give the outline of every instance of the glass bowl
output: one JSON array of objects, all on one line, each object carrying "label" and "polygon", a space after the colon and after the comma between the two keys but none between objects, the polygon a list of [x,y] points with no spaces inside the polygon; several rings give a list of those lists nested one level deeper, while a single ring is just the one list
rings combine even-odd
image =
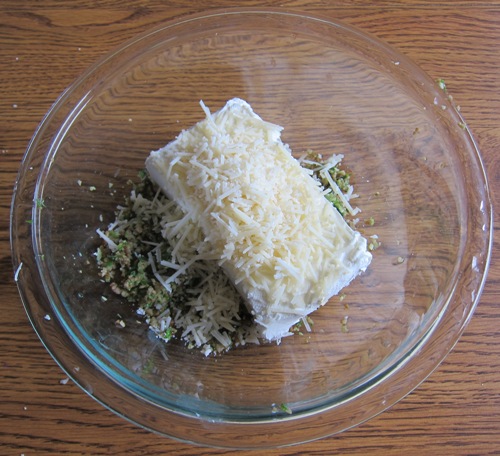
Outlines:
[{"label": "glass bowl", "polygon": [[[274,447],[308,441],[341,432],[376,415],[409,393],[438,365],[455,344],[471,316],[482,291],[490,256],[492,216],[486,177],[475,142],[447,92],[409,60],[381,42],[350,27],[324,19],[280,10],[239,9],[180,18],[130,41],[92,67],[62,94],[43,120],[30,143],[21,166],[12,205],[11,236],[16,279],[29,319],[49,353],[81,388],[112,411],[147,429],[188,442],[220,447],[245,448]],[[312,332],[283,339],[281,344],[248,345],[217,356],[206,356],[175,341],[167,344],[155,337],[129,305],[99,280],[94,253],[100,241],[96,231],[114,220],[114,211],[130,190],[128,179],[135,180],[149,152],[171,141],[179,132],[203,118],[199,100],[215,111],[233,96],[246,99],[263,119],[284,126],[283,138],[298,156],[309,148],[323,155],[344,154],[344,164],[351,172],[361,211],[358,228],[366,237],[377,236],[380,245],[367,272],[356,279],[344,292],[315,313]],[[126,327],[114,324],[119,315]],[[373,216],[374,224],[363,222]]]}]

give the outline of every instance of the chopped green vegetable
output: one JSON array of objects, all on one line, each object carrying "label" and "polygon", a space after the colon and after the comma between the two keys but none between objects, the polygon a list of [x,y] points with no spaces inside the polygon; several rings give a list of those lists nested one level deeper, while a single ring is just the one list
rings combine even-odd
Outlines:
[{"label": "chopped green vegetable", "polygon": [[368,249],[369,251],[373,251],[380,247],[381,244],[380,243],[377,238],[372,237],[369,243],[368,244]]},{"label": "chopped green vegetable", "polygon": [[[320,155],[311,150],[307,150],[305,158],[300,164],[305,168],[313,171],[313,177],[320,182],[324,190],[330,189],[330,185],[327,179],[320,174],[321,166],[325,162]],[[341,167],[341,161],[327,171],[334,182],[343,194],[347,194],[351,188],[350,177],[351,179],[351,174]],[[348,211],[340,197],[332,192],[326,194],[325,197],[339,212],[344,218],[348,215]]]},{"label": "chopped green vegetable", "polygon": [[293,326],[290,329],[291,332],[300,333],[301,329],[301,328],[303,324],[302,320],[301,320],[298,322]]},{"label": "chopped green vegetable", "polygon": [[41,209],[46,207],[44,199],[38,198],[34,200],[37,208]]},{"label": "chopped green vegetable", "polygon": [[334,207],[338,210],[340,214],[344,217],[347,215],[347,210],[338,196],[332,193],[328,193],[330,194],[325,195],[325,198],[332,203]]},{"label": "chopped green vegetable", "polygon": [[288,414],[292,414],[292,411],[289,406],[285,403],[281,403],[280,406],[280,410]]},{"label": "chopped green vegetable", "polygon": [[152,358],[148,358],[143,368],[143,373],[146,374],[151,374],[154,368],[154,363]]},{"label": "chopped green vegetable", "polygon": [[447,92],[447,88],[444,79],[440,78],[439,77],[436,81],[441,90],[444,90],[442,91]]},{"label": "chopped green vegetable", "polygon": [[170,340],[175,333],[175,331],[172,327],[168,327],[164,332],[162,336],[166,341]]},{"label": "chopped green vegetable", "polygon": [[139,177],[141,181],[145,181],[148,177],[147,171],[144,169],[143,169],[138,172],[138,177]]}]

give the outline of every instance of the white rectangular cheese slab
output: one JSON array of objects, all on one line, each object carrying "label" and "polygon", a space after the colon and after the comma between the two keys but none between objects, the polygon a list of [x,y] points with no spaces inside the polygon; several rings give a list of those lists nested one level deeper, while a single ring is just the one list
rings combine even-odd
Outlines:
[{"label": "white rectangular cheese slab", "polygon": [[145,163],[151,177],[171,199],[175,201],[202,229],[206,239],[195,248],[200,255],[219,259],[221,266],[244,298],[263,337],[269,340],[279,339],[289,334],[290,327],[325,303],[353,280],[371,261],[366,241],[358,232],[352,230],[335,208],[326,200],[319,185],[292,155],[290,149],[280,138],[282,127],[264,121],[254,113],[250,105],[241,99],[232,99],[219,111],[211,115],[205,107],[206,118],[182,133],[173,141],[160,150],[152,152]]}]

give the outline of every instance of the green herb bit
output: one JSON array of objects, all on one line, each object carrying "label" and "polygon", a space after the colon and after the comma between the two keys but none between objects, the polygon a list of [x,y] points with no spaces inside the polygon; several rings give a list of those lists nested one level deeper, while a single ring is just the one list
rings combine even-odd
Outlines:
[{"label": "green herb bit", "polygon": [[436,81],[441,90],[444,90],[442,91],[447,92],[447,88],[444,79],[440,78],[439,77]]},{"label": "green herb bit", "polygon": [[[303,168],[314,170],[313,176],[320,182],[324,189],[328,189],[330,185],[327,179],[321,176],[318,168],[324,161],[320,154],[318,154],[309,149],[306,152],[306,160],[311,163],[302,163]],[[350,179],[351,175],[346,171],[340,168],[340,163],[328,170],[332,179],[343,193],[348,193],[350,186]],[[341,215],[345,218],[347,214],[347,210],[338,196],[333,193],[329,193],[324,196],[338,210]]]},{"label": "green herb bit", "polygon": [[375,221],[373,217],[371,217],[366,220],[365,219],[365,224],[368,226],[373,226],[375,223]]},{"label": "green herb bit", "polygon": [[138,172],[138,177],[139,177],[141,181],[145,181],[147,179],[148,175],[146,170],[144,169],[143,169]]},{"label": "green herb bit", "polygon": [[102,261],[103,254],[102,250],[102,246],[99,246],[96,251],[95,254],[98,265],[100,265],[101,259]]},{"label": "green herb bit", "polygon": [[285,403],[281,403],[279,409],[280,407],[280,410],[286,413],[291,415],[292,413],[292,411],[289,406]]},{"label": "green herb bit", "polygon": [[[339,168],[338,165],[330,169],[329,173],[332,178],[341,190],[341,191],[345,193],[349,190],[350,182],[350,175],[344,170]],[[323,182],[323,184],[326,188],[328,186],[328,182]]]},{"label": "green herb bit", "polygon": [[153,370],[154,366],[154,363],[152,359],[150,357],[146,362],[143,368],[143,373],[146,374],[151,374]]},{"label": "green herb bit", "polygon": [[298,322],[290,328],[291,333],[292,332],[299,333],[303,324],[303,323],[301,320]]},{"label": "green herb bit", "polygon": [[34,224],[33,223],[33,220],[31,219],[25,221],[30,225]]},{"label": "green herb bit", "polygon": [[463,122],[458,122],[458,125],[460,128],[465,130],[466,128],[466,124]]},{"label": "green herb bit", "polygon": [[[322,162],[322,158],[321,155],[315,152],[310,149],[306,150],[306,160],[319,164],[323,163]],[[317,166],[315,164],[305,163],[301,165],[308,169],[313,169]]]},{"label": "green herb bit", "polygon": [[44,199],[40,198],[36,198],[38,199],[35,199],[35,203],[37,208],[41,209],[46,207]]},{"label": "green herb bit", "polygon": [[175,330],[171,327],[170,327],[166,329],[162,335],[163,339],[164,339],[167,341],[169,341],[175,333]]},{"label": "green herb bit", "polygon": [[117,248],[114,254],[115,260],[122,266],[130,266],[131,263],[132,249],[130,246],[128,241],[123,240],[118,243]]},{"label": "green herb bit", "polygon": [[333,205],[344,218],[347,214],[347,210],[338,196],[332,193],[328,193],[330,194],[325,195],[325,197],[329,202],[333,204]]},{"label": "green herb bit", "polygon": [[373,238],[372,239],[368,245],[368,250],[373,251],[379,248],[381,244],[377,239]]}]

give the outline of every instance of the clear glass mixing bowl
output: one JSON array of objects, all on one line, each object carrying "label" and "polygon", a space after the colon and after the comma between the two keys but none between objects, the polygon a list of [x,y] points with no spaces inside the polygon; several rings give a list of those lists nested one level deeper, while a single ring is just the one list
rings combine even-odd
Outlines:
[{"label": "clear glass mixing bowl", "polygon": [[[307,441],[340,432],[381,412],[412,391],[441,361],[457,341],[478,302],[489,262],[492,225],[488,187],[477,147],[447,93],[405,57],[375,39],[342,24],[291,12],[241,9],[180,18],[128,42],[89,69],[54,104],[31,140],[20,170],[12,206],[12,248],[18,286],[29,318],[47,349],[72,379],[94,398],[128,420],[165,435],[205,445],[246,448],[278,446]],[[346,288],[343,302],[337,297],[314,314],[313,332],[284,339],[281,344],[249,345],[215,357],[206,357],[175,342],[166,344],[154,337],[128,304],[113,294],[99,279],[93,254],[100,241],[95,230],[114,220],[114,210],[129,190],[127,180],[136,178],[149,152],[162,146],[203,117],[198,100],[216,111],[231,97],[242,97],[265,119],[284,126],[283,138],[298,155],[308,148],[323,154],[345,154],[344,163],[351,171],[361,210],[359,228],[365,236],[377,235],[381,244],[369,269]],[[366,227],[362,220],[373,216],[376,224]],[[115,325],[118,315],[126,322],[125,328]],[[348,333],[341,322],[348,316]],[[292,413],[280,409],[285,403]]]}]

